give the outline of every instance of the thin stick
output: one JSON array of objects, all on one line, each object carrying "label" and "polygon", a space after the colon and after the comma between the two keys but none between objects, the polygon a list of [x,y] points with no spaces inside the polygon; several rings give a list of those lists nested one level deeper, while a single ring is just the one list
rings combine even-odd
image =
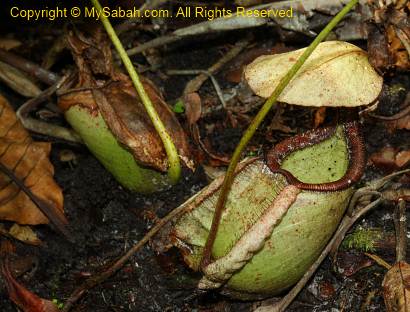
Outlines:
[{"label": "thin stick", "polygon": [[28,73],[34,77],[47,84],[52,85],[57,82],[62,78],[54,73],[45,69],[38,65],[21,57],[6,51],[0,48],[0,60],[17,68],[23,71]]},{"label": "thin stick", "polygon": [[135,69],[124,48],[114,30],[109,20],[104,13],[102,15],[102,8],[98,0],[91,0],[96,9],[101,13],[101,21],[122,60],[127,71],[130,77],[153,124],[164,145],[165,150],[167,155],[169,164],[168,175],[171,181],[176,182],[179,180],[181,173],[181,167],[178,152],[172,140],[159,116],[154,107],[143,86]]},{"label": "thin stick", "polygon": [[272,107],[276,102],[278,97],[321,41],[325,39],[330,32],[357,3],[359,0],[351,0],[329,23],[319,34],[292,67],[287,74],[283,77],[274,91],[262,107],[245,132],[234,152],[226,174],[222,188],[216,204],[214,216],[209,234],[204,250],[203,257],[201,261],[201,266],[204,267],[208,265],[211,261],[211,253],[222,214],[225,203],[233,180],[235,169],[246,146],[249,141],[253,136],[259,126]]},{"label": "thin stick", "polygon": [[403,199],[399,199],[399,200],[394,213],[394,221],[396,233],[396,262],[405,261],[406,257],[407,239],[407,223],[405,211],[406,203]]},{"label": "thin stick", "polygon": [[[171,33],[154,39],[127,50],[128,55],[131,56],[140,53],[149,49],[155,48],[179,41],[186,38],[195,38],[195,36],[211,33],[253,28],[262,26],[271,22],[271,18],[257,17],[244,17],[234,13],[232,17],[221,17],[199,23],[178,29]],[[336,9],[340,7],[348,1],[344,0],[302,0],[292,0],[290,1],[278,1],[250,7],[246,9],[250,11],[256,10],[292,8],[294,12],[300,12],[302,16],[319,11],[332,13]],[[288,24],[283,28],[290,30],[310,35],[314,32],[308,27],[302,25],[302,29]],[[352,36],[338,36],[339,40],[357,39],[363,36],[361,32],[353,31]],[[280,21],[284,18],[276,18],[278,27],[282,27]],[[291,20],[298,20],[298,14],[295,14]],[[365,0],[358,1],[363,5],[367,4]],[[299,26],[304,24],[295,22]],[[361,13],[364,17],[368,14]]]},{"label": "thin stick", "polygon": [[[208,78],[209,77],[213,85],[219,99],[222,105],[222,107],[226,109],[226,103],[224,99],[223,93],[215,77],[209,71],[205,70],[170,70],[166,71],[167,76],[168,75],[200,75],[191,80],[192,81],[197,78],[200,77],[204,76]],[[194,92],[196,91],[191,91]],[[186,92],[189,93],[191,92]]]},{"label": "thin stick", "polygon": [[18,118],[21,122],[25,128],[33,132],[45,135],[56,138],[59,138],[71,142],[78,143],[82,143],[82,140],[74,131],[58,125],[51,124],[29,117],[29,113],[37,108],[39,104],[40,104],[57,91],[66,80],[68,77],[64,77],[48,88],[44,90],[36,97],[32,98],[27,101],[17,110],[16,114]]},{"label": "thin stick", "polygon": [[373,254],[367,253],[365,252],[364,254],[368,257],[375,261],[377,264],[387,269],[388,270],[390,270],[392,266],[389,264],[384,260],[378,256]]},{"label": "thin stick", "polygon": [[245,39],[236,43],[235,46],[226,53],[215,63],[207,69],[206,73],[204,73],[196,77],[187,83],[183,93],[186,94],[198,91],[204,82],[209,78],[210,76],[212,80],[212,75],[216,74],[223,66],[237,56],[249,43],[249,39]]}]

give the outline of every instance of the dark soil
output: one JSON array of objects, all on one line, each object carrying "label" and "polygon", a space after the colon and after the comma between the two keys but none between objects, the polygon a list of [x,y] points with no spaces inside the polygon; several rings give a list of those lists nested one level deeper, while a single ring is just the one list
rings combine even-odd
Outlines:
[{"label": "dark soil", "polygon": [[[85,148],[56,141],[53,145],[51,160],[55,168],[55,179],[64,191],[65,210],[70,223],[73,243],[67,241],[47,226],[35,227],[44,244],[39,247],[31,247],[14,241],[19,257],[33,259],[33,269],[19,277],[19,281],[41,297],[55,299],[62,304],[73,290],[90,275],[103,270],[139,240],[153,224],[152,215],[162,217],[197,192],[208,183],[204,172],[200,165],[194,173],[185,170],[183,180],[170,190],[159,194],[143,196],[125,191]],[[195,287],[198,276],[185,268],[179,255],[175,250],[158,255],[148,244],[116,275],[92,290],[77,304],[73,311],[250,311],[254,303],[233,301],[214,292],[204,293],[198,292]],[[381,283],[386,270],[374,265],[347,278],[335,270],[328,258],[288,311],[384,311]],[[205,69],[215,62],[224,50],[219,47],[226,43],[224,39],[181,44],[162,52],[164,69]],[[377,122],[366,120],[364,127],[367,151],[371,153],[387,145],[402,147],[410,141],[409,132],[400,131],[390,134]],[[243,129],[223,126],[210,137],[212,148],[218,153],[227,154],[231,153],[239,139]],[[381,206],[359,223],[363,226],[381,227],[392,231],[392,206],[388,204]],[[185,85],[192,77],[178,76],[164,81],[156,77],[152,77],[161,87],[170,104],[180,96]],[[299,132],[311,126],[312,112],[305,109],[290,109],[285,114],[289,125]],[[201,130],[208,124],[227,124],[225,112],[217,112],[201,122]],[[17,310],[10,301],[3,285],[0,294],[0,310],[6,312]],[[266,123],[249,149],[260,150],[259,143],[267,144]],[[382,101],[385,113],[394,114],[400,99],[393,102],[386,97]],[[76,158],[71,162],[62,162],[59,157],[60,151],[69,149]],[[364,181],[385,175],[374,168],[368,167]],[[399,82],[410,89],[410,80],[404,76],[397,76],[393,81],[387,81],[387,85]],[[1,91],[16,106],[23,101],[7,89]],[[211,85],[208,81],[201,89],[201,95],[216,97]],[[394,252],[379,255],[390,263],[394,262]],[[273,44],[270,33],[259,44]],[[218,78],[223,87],[229,86],[221,74]],[[284,134],[270,134],[270,139],[275,141]],[[324,296],[326,286],[331,295]],[[184,116],[180,116],[181,122],[185,124]],[[232,37],[230,41],[234,43],[236,39]]]}]

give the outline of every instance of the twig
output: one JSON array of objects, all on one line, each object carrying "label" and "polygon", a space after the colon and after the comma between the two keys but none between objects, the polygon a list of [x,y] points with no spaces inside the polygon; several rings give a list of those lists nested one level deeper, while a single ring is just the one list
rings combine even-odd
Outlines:
[{"label": "twig", "polygon": [[41,92],[38,96],[31,99],[27,101],[17,110],[16,114],[18,118],[21,122],[25,128],[31,131],[52,137],[60,138],[67,141],[77,143],[82,143],[82,139],[73,131],[63,127],[57,125],[51,124],[29,117],[29,113],[38,107],[39,103],[40,104],[57,91],[66,80],[67,77],[64,77],[50,87]]},{"label": "twig", "polygon": [[17,68],[23,71],[28,73],[34,77],[47,84],[51,85],[59,81],[62,78],[58,75],[45,69],[38,65],[19,56],[15,55],[0,48],[0,60]]},{"label": "twig", "polygon": [[375,261],[377,264],[387,269],[388,270],[390,270],[392,266],[389,264],[384,260],[378,256],[373,254],[367,253],[365,252],[364,254],[368,257]]},{"label": "twig", "polygon": [[399,199],[399,200],[394,213],[394,221],[396,233],[396,262],[405,261],[406,257],[407,239],[407,223],[405,211],[406,203],[403,199]]},{"label": "twig", "polygon": [[343,18],[353,7],[357,4],[358,0],[351,0],[329,23],[319,34],[299,58],[288,72],[281,80],[271,95],[259,111],[245,132],[240,141],[233,154],[217,201],[210,231],[204,249],[203,257],[201,261],[201,267],[205,267],[211,263],[211,252],[216,236],[226,199],[233,181],[235,169],[239,161],[243,151],[261,123],[272,107],[276,103],[278,96],[279,96],[307,59],[319,44],[322,41],[327,37],[330,32]]},{"label": "twig", "polygon": [[101,283],[114,274],[142,247],[154,236],[156,235],[161,228],[173,219],[184,212],[188,209],[191,208],[190,205],[182,205],[171,211],[171,212],[163,218],[159,220],[153,228],[136,244],[125,254],[114,263],[111,267],[104,271],[91,277],[78,287],[77,287],[66,301],[62,312],[69,312],[76,302],[88,291],[97,285]]},{"label": "twig", "polygon": [[171,34],[172,35],[161,36],[163,37],[158,37],[152,40],[138,46],[131,49],[127,50],[127,55],[132,56],[147,50],[150,49],[166,45],[180,40],[183,37],[175,35]]},{"label": "twig", "polygon": [[[181,40],[188,37],[192,37],[209,33],[220,32],[258,27],[269,23],[272,19],[261,17],[239,16],[235,14],[231,17],[223,17],[203,22],[179,29],[168,35],[156,38],[150,41],[133,48],[127,50],[128,55],[131,56],[142,52],[148,49],[155,48]],[[343,5],[349,1],[345,0],[305,0],[301,1],[297,0],[290,1],[282,1],[269,3],[247,8],[247,10],[276,9],[288,8],[292,6],[294,11],[298,10],[307,14],[311,13],[319,9],[331,15],[334,11],[338,12]],[[286,29],[297,31],[304,33],[308,31],[299,29],[301,25],[292,26],[289,22]],[[276,20],[279,24],[284,18],[278,18]],[[366,0],[360,0],[360,4],[365,4]],[[349,38],[343,38],[345,41]],[[357,36],[353,39],[358,39]]]},{"label": "twig", "polygon": [[17,93],[23,96],[28,98],[35,97],[40,93],[41,93],[41,89],[32,81],[31,77],[27,77],[28,75],[17,68],[13,66],[6,63],[0,61],[0,81],[4,82],[5,84]]},{"label": "twig", "polygon": [[[117,34],[121,34],[123,32],[129,30],[127,29],[131,29],[133,24],[141,24],[144,20],[140,18],[131,18],[120,24],[115,27],[115,30]],[[143,12],[146,10],[152,10],[159,7],[168,2],[168,0],[151,0],[145,2],[140,6],[139,11]]]},{"label": "twig", "polygon": [[[141,100],[153,124],[155,129],[162,141],[167,155],[169,165],[168,172],[168,178],[175,183],[179,180],[181,173],[181,167],[178,152],[168,132],[159,116],[146,92],[132,63],[114,30],[106,14],[101,14],[101,21],[116,49],[121,58],[126,69]],[[91,1],[97,10],[102,13],[102,8],[98,0],[91,0]]]},{"label": "twig", "polygon": [[187,94],[197,92],[205,81],[210,78],[219,99],[224,109],[227,109],[225,100],[221,89],[214,75],[227,63],[237,56],[249,43],[249,39],[245,39],[240,41],[221,58],[219,60],[206,70],[168,70],[166,73],[170,75],[199,75],[187,83],[184,90],[183,95]]},{"label": "twig", "polygon": [[395,31],[397,36],[400,40],[403,45],[406,49],[409,58],[410,56],[410,39],[407,35],[402,29],[395,27]]},{"label": "twig", "polygon": [[58,213],[46,202],[34,194],[32,192],[12,171],[0,162],[0,171],[2,172],[10,178],[37,206],[40,210],[49,220],[53,224],[57,230],[61,233],[70,241],[72,240],[69,232],[66,226],[67,221],[63,215]]},{"label": "twig", "polygon": [[399,175],[410,173],[410,169],[403,169],[405,170],[398,171],[390,174],[386,176],[379,179],[374,180],[368,183],[368,185],[356,191],[353,195],[350,201],[348,211],[351,211],[350,215],[352,215],[358,199],[364,195],[379,195],[379,192],[375,191],[380,189],[393,178]]},{"label": "twig", "polygon": [[210,67],[207,69],[207,73],[200,75],[189,82],[187,84],[184,90],[184,94],[187,94],[198,91],[207,78],[210,77],[220,71],[223,66],[234,58],[249,44],[250,39],[245,39],[236,43],[234,47],[229,50],[226,54]]},{"label": "twig", "polygon": [[226,109],[226,103],[224,99],[223,93],[216,79],[209,71],[205,70],[170,70],[166,71],[167,76],[168,75],[196,75],[200,74],[200,76],[195,77],[197,78],[203,76],[208,77],[210,78],[219,99],[222,105],[222,107]]}]

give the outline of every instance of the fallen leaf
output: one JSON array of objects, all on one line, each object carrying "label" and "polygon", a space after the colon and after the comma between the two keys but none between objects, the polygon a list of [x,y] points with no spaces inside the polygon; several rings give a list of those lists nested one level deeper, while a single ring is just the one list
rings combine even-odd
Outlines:
[{"label": "fallen leaf", "polygon": [[410,21],[408,11],[405,6],[396,1],[387,2],[379,1],[370,1],[369,3],[373,6],[374,12],[373,22],[369,24],[368,33],[368,41],[369,61],[381,74],[391,69],[396,69],[404,71],[410,71]]},{"label": "fallen leaf", "polygon": [[375,166],[380,169],[381,169],[386,172],[391,172],[398,168],[397,167],[395,163],[395,156],[397,152],[397,149],[390,146],[387,146],[378,151],[374,153],[370,156],[370,160],[373,164]]},{"label": "fallen leaf", "polygon": [[395,161],[396,165],[400,168],[405,167],[408,163],[409,165],[410,159],[410,150],[404,150],[402,151],[401,151],[396,154]]},{"label": "fallen leaf", "polygon": [[35,294],[30,291],[22,285],[15,280],[11,272],[10,267],[8,255],[3,255],[3,259],[1,262],[1,272],[8,291],[9,296],[12,301],[24,312],[58,312],[59,310],[51,301],[41,298]]},{"label": "fallen leaf", "polygon": [[410,265],[403,261],[400,261],[393,266],[386,274],[382,283],[384,299],[387,311],[390,312],[405,312],[409,311],[410,307]]},{"label": "fallen leaf", "polygon": [[21,41],[15,39],[9,38],[0,38],[0,49],[9,50],[19,47],[22,44]]},{"label": "fallen leaf", "polygon": [[33,97],[38,96],[42,91],[29,79],[25,73],[14,67],[0,61],[0,80],[12,89],[18,93],[26,97]]},{"label": "fallen leaf", "polygon": [[376,167],[381,169],[386,172],[392,172],[395,170],[405,167],[410,161],[410,150],[402,150],[388,146],[376,152],[371,155],[370,158],[371,161]]},{"label": "fallen leaf", "polygon": [[[0,96],[0,162],[6,167],[14,172],[15,176],[21,180],[31,191],[35,195],[53,209],[54,214],[64,223],[68,223],[67,222],[63,213],[63,197],[61,189],[53,179],[54,169],[48,158],[51,148],[51,144],[44,142],[34,142],[17,118],[13,110],[4,97]],[[30,225],[49,223],[48,219],[22,190],[4,174],[0,172],[0,219],[12,221],[22,224],[32,224]]]},{"label": "fallen leaf", "polygon": [[341,251],[337,253],[337,266],[338,272],[344,276],[348,277],[354,275],[359,271],[365,268],[369,267],[374,263],[362,253]]},{"label": "fallen leaf", "polygon": [[25,243],[33,245],[39,245],[41,244],[41,240],[37,237],[36,233],[28,226],[21,226],[17,224],[15,224],[9,229],[9,234],[15,238]]},{"label": "fallen leaf", "polygon": [[201,117],[202,111],[202,102],[201,98],[197,92],[191,92],[183,95],[183,100],[185,108],[187,120],[190,127],[190,131],[193,139],[210,158],[216,160],[225,164],[229,163],[229,158],[222,156],[220,156],[211,151],[211,148],[206,146],[206,145],[202,140],[200,134],[199,128],[197,123]]},{"label": "fallen leaf", "polygon": [[286,133],[292,133],[293,131],[290,127],[286,125],[286,121],[283,115],[285,111],[284,106],[279,103],[276,110],[274,117],[273,117],[269,126],[268,129],[271,134],[272,131],[280,131]]},{"label": "fallen leaf", "polygon": [[324,280],[320,282],[319,283],[318,287],[319,289],[319,294],[318,292],[319,297],[323,300],[328,300],[332,298],[336,293],[335,287],[333,285],[329,280]]},{"label": "fallen leaf", "polygon": [[187,122],[188,120],[189,125],[193,125],[194,124],[199,120],[201,116],[202,110],[201,98],[197,92],[193,92],[183,95],[183,100],[186,112]]},{"label": "fallen leaf", "polygon": [[[331,106],[335,107],[344,106],[351,107],[369,104],[375,100],[381,91],[383,80],[369,64],[366,52],[350,43],[338,41],[330,41],[322,43],[317,47],[279,97],[278,100],[285,103],[306,106]],[[302,49],[281,54],[261,56],[245,68],[245,80],[253,91],[258,95],[265,98],[269,97],[280,81],[306,49]]]},{"label": "fallen leaf", "polygon": [[326,116],[326,107],[321,107],[315,111],[314,118],[314,128],[318,128],[319,127],[324,123]]}]

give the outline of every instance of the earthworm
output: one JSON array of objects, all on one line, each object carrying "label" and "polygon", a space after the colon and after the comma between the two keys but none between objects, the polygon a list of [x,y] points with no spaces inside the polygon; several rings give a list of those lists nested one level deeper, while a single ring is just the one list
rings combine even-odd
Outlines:
[{"label": "earthworm", "polygon": [[284,140],[273,147],[266,155],[266,162],[271,171],[275,173],[280,173],[284,175],[288,183],[293,185],[301,189],[305,190],[321,192],[332,192],[345,189],[349,187],[360,179],[363,174],[366,162],[365,149],[358,122],[353,121],[343,124],[343,129],[346,135],[349,154],[349,166],[344,176],[335,182],[312,184],[314,183],[305,183],[299,180],[291,173],[284,169],[280,168],[280,164],[287,155],[292,152],[298,150],[314,145],[323,141],[330,137],[335,131],[337,127],[327,127],[310,131]]}]

